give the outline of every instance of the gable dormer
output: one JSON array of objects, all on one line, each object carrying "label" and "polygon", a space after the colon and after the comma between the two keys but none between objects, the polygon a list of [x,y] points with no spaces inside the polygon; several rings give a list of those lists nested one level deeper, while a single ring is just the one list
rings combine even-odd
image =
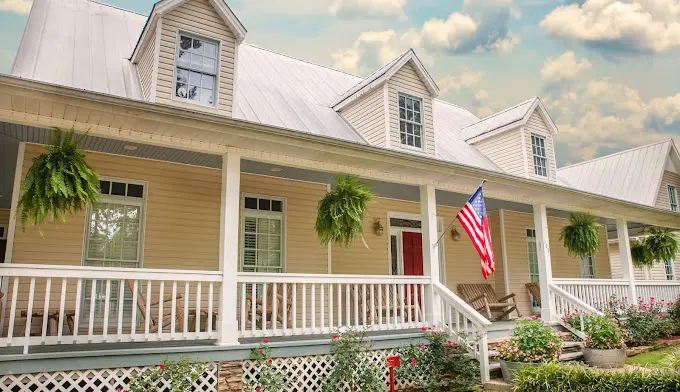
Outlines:
[{"label": "gable dormer", "polygon": [[534,179],[556,182],[557,178],[554,144],[554,137],[557,133],[557,128],[538,98],[533,98],[512,107],[491,115],[467,127],[462,130],[463,136],[468,143],[474,146],[502,169],[511,174]]},{"label": "gable dormer", "polygon": [[409,50],[376,71],[337,99],[332,108],[337,111],[361,134],[368,143],[380,147],[398,149],[435,156],[435,148],[433,117],[433,99],[440,93],[437,86],[413,51]]},{"label": "gable dormer", "polygon": [[245,37],[246,30],[223,0],[163,0],[155,4],[135,48],[131,60],[136,65],[144,97],[147,101],[182,107],[186,109],[204,111],[231,116],[234,93],[236,62],[236,55],[239,45]]},{"label": "gable dormer", "polygon": [[672,140],[667,141],[668,146],[662,174],[656,197],[655,205],[656,207],[673,211],[680,211],[680,203],[678,197],[680,193],[680,156]]}]

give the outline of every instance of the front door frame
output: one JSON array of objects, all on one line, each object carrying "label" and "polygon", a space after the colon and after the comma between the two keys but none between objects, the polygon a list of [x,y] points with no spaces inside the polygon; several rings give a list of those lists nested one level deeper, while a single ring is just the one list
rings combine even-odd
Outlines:
[{"label": "front door frame", "polygon": [[[417,214],[388,211],[387,216],[388,236],[387,245],[387,249],[388,265],[387,263],[388,274],[392,275],[391,244],[391,236],[395,235],[397,239],[397,263],[398,275],[404,275],[403,254],[403,245],[402,232],[422,233],[422,228],[393,227],[390,223],[392,218],[404,219],[421,221],[421,215]],[[444,245],[445,239],[443,237],[439,244],[440,258],[441,283],[446,285],[446,262]],[[443,217],[437,216],[438,236],[441,235],[443,228]]]}]

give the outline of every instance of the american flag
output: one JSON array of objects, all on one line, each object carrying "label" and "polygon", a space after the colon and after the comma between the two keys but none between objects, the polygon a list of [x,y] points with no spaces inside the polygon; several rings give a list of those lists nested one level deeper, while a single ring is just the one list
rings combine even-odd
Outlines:
[{"label": "american flag", "polygon": [[495,270],[495,263],[487,214],[483,195],[482,186],[480,186],[459,213],[457,218],[469,236],[481,259],[481,266],[482,274],[485,279]]}]

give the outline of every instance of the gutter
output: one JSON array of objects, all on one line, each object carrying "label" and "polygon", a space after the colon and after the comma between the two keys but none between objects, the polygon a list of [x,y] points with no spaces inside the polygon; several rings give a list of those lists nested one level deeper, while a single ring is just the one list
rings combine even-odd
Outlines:
[{"label": "gutter", "polygon": [[16,87],[43,93],[53,94],[69,98],[74,98],[132,109],[141,110],[174,117],[180,116],[186,119],[206,122],[224,126],[231,126],[237,128],[290,139],[292,145],[297,140],[310,142],[320,145],[350,150],[371,155],[374,160],[384,161],[383,157],[401,160],[407,166],[409,162],[427,165],[442,169],[453,170],[458,174],[472,178],[485,178],[491,182],[508,181],[517,185],[526,185],[548,191],[555,191],[582,198],[589,198],[593,200],[616,204],[624,208],[634,208],[651,212],[675,216],[680,220],[680,214],[654,207],[605,196],[559,185],[461,164],[428,157],[391,150],[332,137],[315,135],[285,128],[236,119],[229,117],[192,111],[181,108],[115,96],[107,94],[26,79],[0,73],[0,86]]}]

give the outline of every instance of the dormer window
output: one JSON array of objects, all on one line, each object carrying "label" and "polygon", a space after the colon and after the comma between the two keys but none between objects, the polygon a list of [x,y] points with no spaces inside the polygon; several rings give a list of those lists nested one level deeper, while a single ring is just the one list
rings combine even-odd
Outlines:
[{"label": "dormer window", "polygon": [[532,150],[533,159],[535,174],[539,176],[546,177],[548,176],[547,164],[546,141],[545,137],[540,136],[532,134],[531,136]]},{"label": "dormer window", "polygon": [[423,148],[422,131],[422,99],[407,94],[399,93],[398,97],[399,103],[399,115],[400,137],[400,142],[403,145],[419,148]]},{"label": "dormer window", "polygon": [[180,33],[176,61],[176,68],[175,99],[208,106],[215,107],[215,93],[216,89],[218,46],[218,42],[184,33]]}]

